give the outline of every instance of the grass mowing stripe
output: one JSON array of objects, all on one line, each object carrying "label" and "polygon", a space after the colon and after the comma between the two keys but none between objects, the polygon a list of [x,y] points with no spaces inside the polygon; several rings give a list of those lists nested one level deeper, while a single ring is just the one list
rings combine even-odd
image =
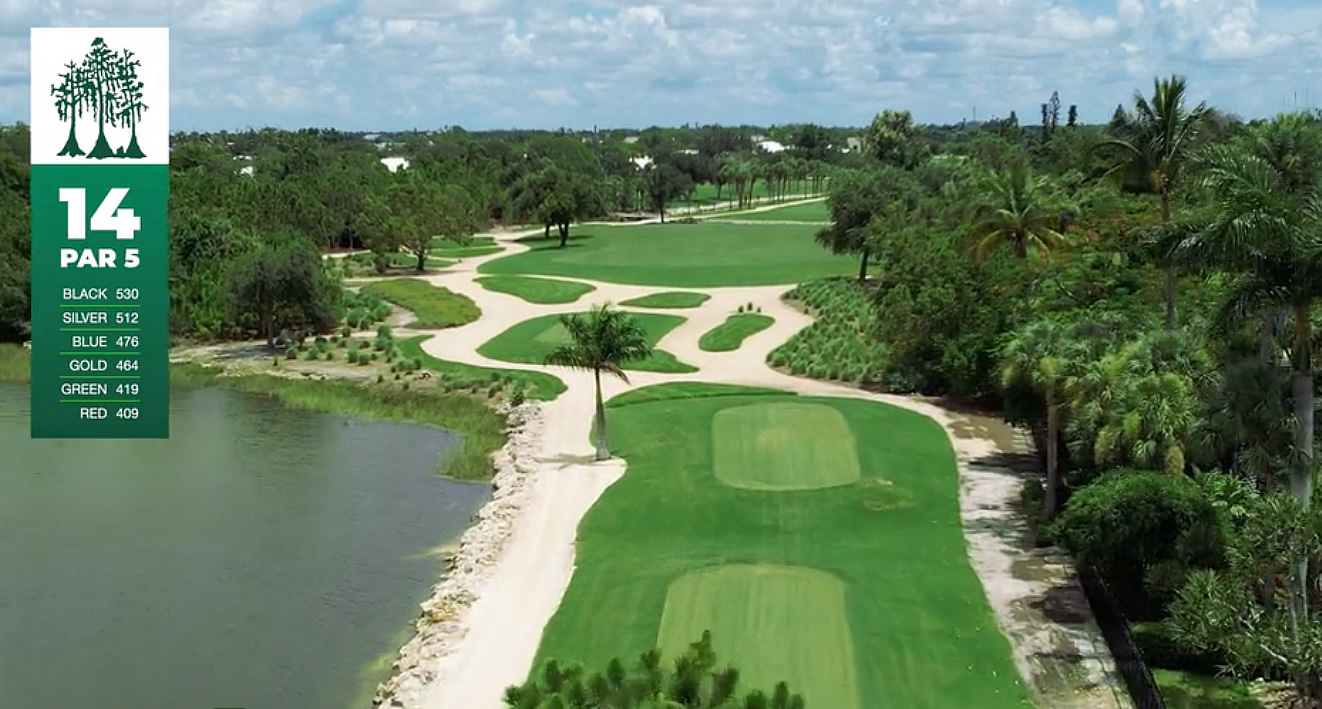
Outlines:
[{"label": "grass mowing stripe", "polygon": [[806,706],[839,709],[862,709],[858,693],[854,649],[846,612],[846,585],[832,574],[810,568],[752,564],[728,564],[690,571],[671,582],[667,592],[656,645],[667,659],[680,655],[705,631],[711,631],[715,653],[722,662],[741,669],[741,686],[769,691],[780,681],[787,681],[792,691],[803,695]]},{"label": "grass mowing stripe", "polygon": [[[613,408],[610,420],[613,448],[629,463],[624,477],[607,490],[579,524],[574,575],[560,606],[543,633],[536,667],[549,658],[603,668],[612,658],[633,658],[654,646],[660,632],[669,584],[694,570],[735,563],[804,567],[832,574],[847,585],[845,610],[854,652],[859,700],[862,707],[1020,709],[1032,707],[979,581],[969,565],[959,511],[957,465],[946,433],[936,422],[916,413],[872,401],[838,398],[755,395],[665,399]],[[711,422],[717,411],[742,405],[777,402],[818,404],[838,409],[853,431],[862,480],[859,484],[791,492],[765,492],[731,488],[714,479]],[[767,635],[745,640],[714,635],[716,647],[745,642],[792,643],[794,639]],[[829,623],[830,609],[800,607],[806,622]],[[909,501],[903,505],[880,504],[898,495]],[[741,664],[741,673],[757,673],[759,669]]]},{"label": "grass mowing stripe", "polygon": [[[559,320],[560,315],[547,315],[515,324],[479,347],[477,352],[485,357],[502,361],[533,364],[542,364],[546,356],[560,344],[567,341],[568,334]],[[669,352],[654,350],[652,356],[643,361],[630,363],[624,366],[625,370],[670,373],[682,373],[698,371],[695,367],[679,361]],[[685,318],[676,315],[649,313],[631,313],[633,317],[637,318],[647,335],[648,342],[654,345],[667,333],[684,322]]]},{"label": "grass mowing stripe", "polygon": [[774,325],[774,318],[756,313],[738,313],[728,317],[723,323],[703,334],[699,340],[699,348],[704,351],[723,352],[737,350],[747,338]]},{"label": "grass mowing stripe", "polygon": [[527,398],[546,401],[553,400],[566,391],[566,386],[559,378],[544,372],[489,368],[444,360],[434,357],[422,350],[421,345],[429,336],[423,335],[399,341],[397,345],[401,353],[407,358],[419,358],[424,368],[460,382],[489,380],[493,376],[503,376],[517,383],[523,383],[527,388]]},{"label": "grass mowing stripe", "polygon": [[477,270],[484,275],[549,275],[617,283],[694,288],[726,286],[748,286],[796,283],[832,275],[848,275],[857,271],[857,261],[851,256],[834,255],[817,245],[813,238],[818,228],[811,225],[745,225],[706,221],[695,224],[657,224],[609,227],[593,225],[577,227],[565,248],[542,240],[539,235],[524,241],[532,249],[482,263]]},{"label": "grass mowing stripe", "polygon": [[705,293],[690,291],[668,291],[639,297],[619,302],[619,305],[646,308],[672,309],[695,308],[700,306],[710,299],[710,295]]},{"label": "grass mowing stripe", "polygon": [[528,302],[538,304],[557,304],[573,302],[596,289],[592,285],[578,282],[522,276],[486,276],[475,279],[485,289],[518,297]]},{"label": "grass mowing stripe", "polygon": [[722,409],[712,417],[710,437],[713,442],[712,469],[716,479],[729,486],[755,490],[780,491],[812,489],[849,484],[861,479],[854,436],[848,423],[837,409],[820,404],[792,402],[759,403]]},{"label": "grass mowing stripe", "polygon": [[362,287],[361,292],[375,296],[411,311],[417,319],[408,326],[417,329],[440,329],[459,326],[476,321],[482,313],[473,300],[466,296],[416,278],[403,278],[375,281]]}]

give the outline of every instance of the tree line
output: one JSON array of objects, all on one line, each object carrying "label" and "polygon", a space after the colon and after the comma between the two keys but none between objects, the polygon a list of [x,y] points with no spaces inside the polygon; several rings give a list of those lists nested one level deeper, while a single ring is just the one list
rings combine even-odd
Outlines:
[{"label": "tree line", "polygon": [[[370,250],[378,273],[399,266],[403,253],[420,272],[438,238],[460,243],[492,223],[541,225],[568,247],[570,224],[622,212],[661,213],[707,184],[740,207],[751,203],[757,186],[771,199],[821,189],[831,168],[850,156],[832,146],[828,131],[814,126],[797,127],[787,152],[770,153],[756,149],[751,131],[709,125],[695,130],[643,131],[641,145],[596,134],[575,135],[540,132],[474,134],[461,129],[374,137],[317,129],[178,134],[172,137],[170,218],[171,329],[175,336],[201,340],[258,337],[273,339],[281,332],[319,333],[335,322],[343,310],[335,275],[320,267],[319,254],[338,249]],[[0,314],[0,341],[26,340],[30,326],[28,130],[22,124],[0,128]],[[91,70],[70,68],[69,102],[90,100],[79,77]],[[408,167],[392,171],[382,163],[382,157],[403,157]]]},{"label": "tree line", "polygon": [[885,355],[868,382],[885,390],[981,399],[998,404],[1008,420],[1032,427],[1045,463],[1045,481],[1025,484],[1023,498],[1040,542],[1061,542],[1109,579],[1130,618],[1140,623],[1144,653],[1164,667],[1288,681],[1299,699],[1312,707],[1322,696],[1322,518],[1316,505],[1316,304],[1322,293],[1322,115],[1307,110],[1249,122],[1189,99],[1183,77],[1155,79],[1150,92],[1138,92],[1103,125],[1055,124],[1060,99],[1044,105],[1044,129],[1023,129],[1006,118],[932,136],[900,110],[880,113],[865,135],[870,164],[838,172],[828,187],[832,224],[816,236],[824,247],[859,258],[859,273],[847,289],[874,312],[862,341]]}]

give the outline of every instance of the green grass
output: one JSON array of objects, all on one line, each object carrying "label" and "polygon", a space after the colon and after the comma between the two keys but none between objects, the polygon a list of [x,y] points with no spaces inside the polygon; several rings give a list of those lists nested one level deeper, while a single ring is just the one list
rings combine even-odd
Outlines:
[{"label": "green grass", "polygon": [[532,250],[483,263],[478,269],[483,274],[552,275],[628,284],[683,287],[744,286],[796,283],[825,276],[848,274],[857,270],[853,257],[833,255],[814,242],[815,227],[796,225],[746,225],[707,222],[695,224],[682,224],[581,227],[564,249],[536,238],[529,240]]},{"label": "green grass", "polygon": [[[861,399],[758,395],[662,399],[612,408],[610,421],[613,449],[629,462],[625,477],[608,489],[579,525],[575,573],[561,605],[544,632],[537,663],[552,658],[604,668],[611,658],[634,658],[657,643],[670,585],[694,572],[731,563],[812,569],[833,576],[846,585],[844,612],[851,638],[860,707],[1009,709],[1032,707],[978,580],[969,565],[959,513],[957,468],[947,435],[937,423],[917,413]],[[790,492],[747,491],[721,484],[713,473],[712,419],[721,411],[746,404],[805,403],[835,408],[850,425],[863,481],[847,486]],[[755,637],[713,635],[718,657],[750,677],[762,677],[768,653],[794,650],[759,647],[802,643],[796,627],[766,623]],[[798,607],[804,623],[832,624],[840,610],[826,604]],[[808,707],[837,708],[822,683],[802,687]],[[766,610],[746,598],[750,612],[779,614],[778,606]],[[741,632],[724,621],[727,634]]]},{"label": "green grass", "polygon": [[846,614],[846,585],[833,574],[809,568],[753,564],[728,564],[690,571],[671,582],[666,596],[657,645],[666,657],[678,656],[705,631],[711,630],[718,658],[739,657],[740,679],[744,686],[768,689],[785,680],[794,691],[812,698],[812,705],[837,709],[860,709],[853,642]]},{"label": "green grass", "polygon": [[470,243],[462,245],[442,237],[434,238],[431,243],[431,255],[451,259],[484,256],[502,251],[503,247],[495,243],[493,238],[489,236],[476,236],[471,239]]},{"label": "green grass", "polygon": [[712,419],[710,436],[713,443],[712,469],[717,480],[733,487],[756,490],[781,491],[825,488],[857,482],[861,475],[855,451],[856,444],[848,423],[837,409],[819,404],[780,401],[733,407],[718,411]]},{"label": "green grass", "polygon": [[446,381],[451,381],[456,383],[486,381],[494,377],[503,377],[509,380],[516,386],[520,385],[524,386],[529,399],[548,401],[556,398],[566,391],[566,386],[559,378],[544,372],[489,368],[448,361],[431,356],[421,349],[421,343],[429,337],[424,335],[398,341],[398,348],[405,358],[419,358],[424,368],[441,375]]},{"label": "green grass", "polygon": [[[387,259],[392,267],[412,269],[416,268],[417,256],[401,252],[393,252],[387,255]],[[435,270],[443,269],[453,265],[455,261],[438,257],[434,253],[429,255],[425,261],[425,268]],[[367,255],[364,259],[356,259],[361,262],[365,262],[370,269],[371,256]],[[373,275],[374,271],[370,271],[365,275]]]},{"label": "green grass", "polygon": [[586,294],[595,290],[595,286],[578,282],[521,276],[486,276],[475,279],[485,289],[518,297],[528,302],[538,304],[558,304],[574,302]]},{"label": "green grass", "polygon": [[738,350],[747,338],[774,325],[774,318],[756,313],[738,313],[728,317],[723,323],[703,334],[699,340],[699,348],[705,351],[722,352]]},{"label": "green grass", "polygon": [[363,287],[362,292],[379,297],[412,312],[417,319],[408,326],[419,329],[440,329],[464,325],[476,321],[482,314],[472,299],[443,287],[435,286],[421,279],[403,278],[373,282]]},{"label": "green grass", "polygon": [[806,204],[790,205],[756,212],[740,213],[711,217],[712,220],[730,219],[735,220],[760,221],[796,221],[829,223],[831,218],[825,202],[820,201]]},{"label": "green grass", "polygon": [[1247,683],[1221,678],[1200,676],[1178,671],[1162,669],[1153,669],[1153,674],[1168,709],[1263,709],[1263,704],[1253,696]]},{"label": "green grass", "polygon": [[705,293],[689,291],[668,291],[639,297],[620,302],[619,305],[646,308],[671,309],[695,308],[700,306],[710,299],[710,295]]},{"label": "green grass", "polygon": [[30,380],[30,350],[18,344],[0,343],[0,381],[26,382]]},{"label": "green grass", "polygon": [[636,404],[679,399],[702,398],[723,396],[792,395],[784,390],[719,383],[693,382],[672,382],[643,387],[624,392],[610,399],[607,403],[607,407],[614,408]]},{"label": "green grass", "polygon": [[488,404],[474,397],[422,390],[410,390],[340,379],[310,380],[255,374],[220,377],[221,369],[191,364],[173,364],[171,368],[171,384],[189,386],[213,386],[274,397],[291,407],[358,417],[413,422],[437,426],[461,435],[462,445],[458,452],[440,462],[446,475],[457,479],[476,480],[489,478],[492,473],[490,455],[505,442],[505,420]]},{"label": "green grass", "polygon": [[[477,352],[485,357],[502,361],[532,364],[542,364],[547,356],[558,346],[568,341],[568,334],[559,320],[560,315],[547,315],[518,323],[493,338],[479,347]],[[662,350],[653,350],[652,356],[642,361],[625,364],[623,368],[627,370],[667,373],[685,373],[698,371],[695,367],[681,362],[670,353]],[[685,318],[673,315],[648,313],[633,313],[645,332],[649,343],[654,346],[667,333],[684,322]]]}]

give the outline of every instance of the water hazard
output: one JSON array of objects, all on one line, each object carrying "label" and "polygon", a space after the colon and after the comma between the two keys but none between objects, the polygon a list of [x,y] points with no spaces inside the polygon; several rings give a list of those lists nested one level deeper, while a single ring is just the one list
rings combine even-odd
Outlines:
[{"label": "water hazard", "polygon": [[367,705],[384,656],[393,655],[442,566],[431,550],[456,540],[489,493],[487,486],[457,483],[435,475],[438,456],[458,441],[450,434],[427,427],[355,420],[286,408],[272,399],[216,390],[174,391],[169,441],[29,440],[27,387],[0,384],[0,705],[18,707],[333,709]]}]

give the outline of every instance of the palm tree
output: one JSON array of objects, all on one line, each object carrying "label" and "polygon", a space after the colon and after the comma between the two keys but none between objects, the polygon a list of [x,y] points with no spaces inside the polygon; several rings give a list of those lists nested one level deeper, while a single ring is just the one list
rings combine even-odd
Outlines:
[{"label": "palm tree", "polygon": [[1181,245],[1182,249],[1243,273],[1224,303],[1218,320],[1222,326],[1231,328],[1265,312],[1287,309],[1293,322],[1290,352],[1292,401],[1296,420],[1294,463],[1291,474],[1291,492],[1306,508],[1311,502],[1313,483],[1314,410],[1313,331],[1311,317],[1314,304],[1322,295],[1322,197],[1306,178],[1298,180],[1299,188],[1289,190],[1291,179],[1263,158],[1238,149],[1218,147],[1203,155],[1204,181],[1218,195],[1211,224],[1198,236]]},{"label": "palm tree", "polygon": [[[1173,74],[1170,78],[1155,78],[1151,102],[1136,90],[1134,97],[1134,110],[1132,114],[1118,108],[1111,127],[1119,135],[1100,144],[1099,148],[1118,148],[1123,156],[1116,167],[1117,173],[1141,179],[1160,196],[1162,223],[1170,224],[1171,218],[1171,200],[1188,157],[1195,148],[1197,135],[1208,110],[1205,102],[1201,102],[1191,110],[1185,109],[1186,79]],[[1174,327],[1176,290],[1175,265],[1167,260],[1164,270],[1165,282],[1165,327],[1169,330]]]},{"label": "palm tree", "polygon": [[1007,389],[1017,385],[1025,385],[1041,396],[1046,406],[1047,420],[1046,443],[1046,472],[1044,512],[1047,516],[1055,515],[1060,487],[1058,442],[1060,437],[1068,363],[1070,344],[1066,327],[1052,320],[1041,320],[1033,322],[1015,334],[1002,350],[1002,386]]},{"label": "palm tree", "polygon": [[628,379],[622,368],[623,364],[647,358],[651,353],[651,347],[645,331],[637,319],[629,313],[615,309],[609,303],[595,306],[587,314],[577,313],[562,315],[560,321],[571,341],[558,347],[546,356],[545,364],[593,371],[595,387],[595,426],[596,460],[604,460],[610,457],[607,434],[606,417],[601,384],[601,376],[603,372],[617,377],[627,383]]},{"label": "palm tree", "polygon": [[1031,251],[1048,255],[1054,250],[1068,245],[1066,237],[1057,230],[1060,212],[1056,205],[1049,204],[1048,183],[1045,178],[1035,178],[1023,159],[1012,161],[1008,170],[991,174],[987,186],[990,199],[977,209],[971,235],[974,239],[973,252],[979,260],[1000,246],[1009,245],[1018,258],[1026,258]]}]

